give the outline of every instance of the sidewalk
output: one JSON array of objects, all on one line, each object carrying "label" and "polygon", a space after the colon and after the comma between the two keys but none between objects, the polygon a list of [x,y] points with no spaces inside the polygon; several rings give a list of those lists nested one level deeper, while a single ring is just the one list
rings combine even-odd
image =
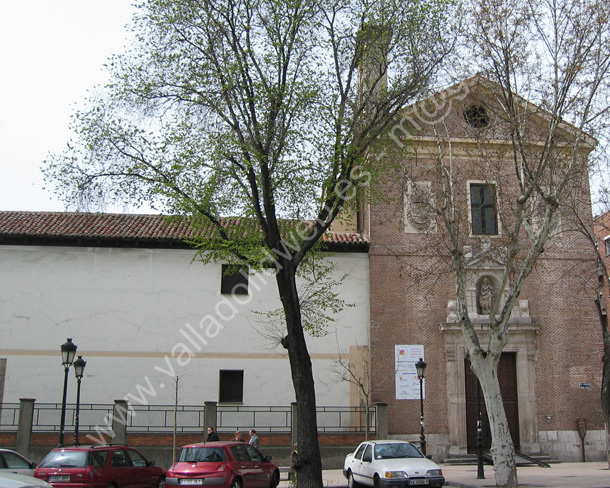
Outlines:
[{"label": "sidewalk", "polygon": [[[610,471],[606,462],[590,462],[586,463],[566,463],[552,464],[550,468],[528,466],[518,467],[518,477],[521,488],[553,488],[557,487],[576,488],[610,488]],[[477,480],[477,466],[457,466],[440,464],[446,480],[446,487],[464,488],[487,487],[495,487],[495,479],[492,465],[485,465],[485,479]],[[347,481],[344,477],[341,470],[323,470],[324,487],[332,488],[347,487]],[[279,488],[290,488],[290,482],[281,480]]]},{"label": "sidewalk", "polygon": [[[610,488],[610,471],[606,462],[590,462],[586,463],[565,463],[551,464],[550,469],[536,466],[524,466],[516,468],[520,488],[560,487],[579,488]],[[485,479],[477,480],[477,466],[454,466],[441,464],[446,481],[446,486],[450,486],[462,488],[481,487],[495,487],[495,478],[492,465],[484,465]]]}]

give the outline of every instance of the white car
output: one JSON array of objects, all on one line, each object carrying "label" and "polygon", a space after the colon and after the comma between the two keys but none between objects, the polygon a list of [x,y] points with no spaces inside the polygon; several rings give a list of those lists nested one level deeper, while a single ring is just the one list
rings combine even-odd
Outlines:
[{"label": "white car", "polygon": [[442,487],[445,481],[441,468],[435,463],[423,455],[419,449],[409,442],[394,440],[375,440],[361,443],[353,454],[347,454],[343,471],[350,488],[356,488],[362,485],[371,486],[375,488],[419,486]]},{"label": "white car", "polygon": [[33,476],[36,465],[37,464],[32,462],[17,452],[9,449],[0,448],[0,473],[3,473],[7,472]]},{"label": "white car", "polygon": [[37,488],[42,487],[51,488],[53,486],[44,481],[30,476],[8,472],[0,471],[0,487],[5,488]]}]

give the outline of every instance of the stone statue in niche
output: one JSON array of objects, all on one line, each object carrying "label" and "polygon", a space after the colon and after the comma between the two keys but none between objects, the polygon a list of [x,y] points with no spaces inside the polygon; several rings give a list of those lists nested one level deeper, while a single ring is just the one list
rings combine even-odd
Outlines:
[{"label": "stone statue in niche", "polygon": [[496,295],[495,289],[491,280],[487,277],[483,277],[479,289],[478,297],[479,313],[482,315],[487,315],[491,312],[492,305]]}]

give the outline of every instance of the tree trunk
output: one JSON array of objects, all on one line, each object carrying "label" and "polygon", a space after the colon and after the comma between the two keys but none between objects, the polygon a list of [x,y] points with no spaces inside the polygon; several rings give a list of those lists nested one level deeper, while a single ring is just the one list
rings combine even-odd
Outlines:
[{"label": "tree trunk", "polygon": [[299,460],[300,464],[297,481],[299,488],[323,488],[322,467],[318,439],[316,411],[315,391],[312,366],[301,321],[300,307],[295,277],[296,273],[296,268],[292,262],[283,262],[283,266],[276,275],[279,290],[286,318],[287,336],[283,339],[282,344],[288,351],[292,377],[296,400],[298,421],[297,426],[297,440],[299,448]]},{"label": "tree trunk", "polygon": [[369,421],[370,415],[370,410],[368,396],[366,397],[365,410],[365,440],[369,441],[368,440],[369,438],[370,426],[370,419]]},{"label": "tree trunk", "polygon": [[503,400],[497,375],[497,364],[489,360],[481,360],[478,366],[473,366],[473,370],[479,379],[484,397],[492,436],[492,442],[491,453],[493,457],[496,485],[503,487],[517,487],[518,483],[513,444],[506,415],[503,404]]}]

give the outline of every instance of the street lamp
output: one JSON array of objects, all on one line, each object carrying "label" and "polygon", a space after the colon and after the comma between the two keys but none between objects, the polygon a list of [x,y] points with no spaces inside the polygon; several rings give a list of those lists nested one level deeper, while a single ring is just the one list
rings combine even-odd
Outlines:
[{"label": "street lamp", "polygon": [[417,371],[417,375],[420,383],[420,447],[423,454],[426,455],[426,444],[424,430],[424,421],[423,398],[423,380],[425,376],[425,372],[427,364],[421,357],[415,365]]},{"label": "street lamp", "polygon": [[485,479],[484,473],[483,460],[482,448],[483,444],[482,437],[482,422],[480,381],[477,376],[477,406],[478,410],[477,431],[477,439],[476,443],[477,451],[477,479]]},{"label": "street lamp", "polygon": [[59,440],[58,446],[63,446],[64,442],[65,417],[66,409],[67,389],[68,375],[69,369],[73,362],[75,354],[76,354],[77,346],[73,343],[71,338],[68,338],[66,343],[62,344],[61,349],[62,365],[64,366],[65,374],[64,379],[63,394],[61,416]]},{"label": "street lamp", "polygon": [[76,406],[75,429],[74,444],[79,446],[79,440],[78,436],[79,432],[79,420],[80,398],[80,393],[81,381],[83,377],[86,363],[82,358],[82,356],[78,356],[78,360],[74,361],[74,365],[75,375],[77,379],[77,395]]}]

